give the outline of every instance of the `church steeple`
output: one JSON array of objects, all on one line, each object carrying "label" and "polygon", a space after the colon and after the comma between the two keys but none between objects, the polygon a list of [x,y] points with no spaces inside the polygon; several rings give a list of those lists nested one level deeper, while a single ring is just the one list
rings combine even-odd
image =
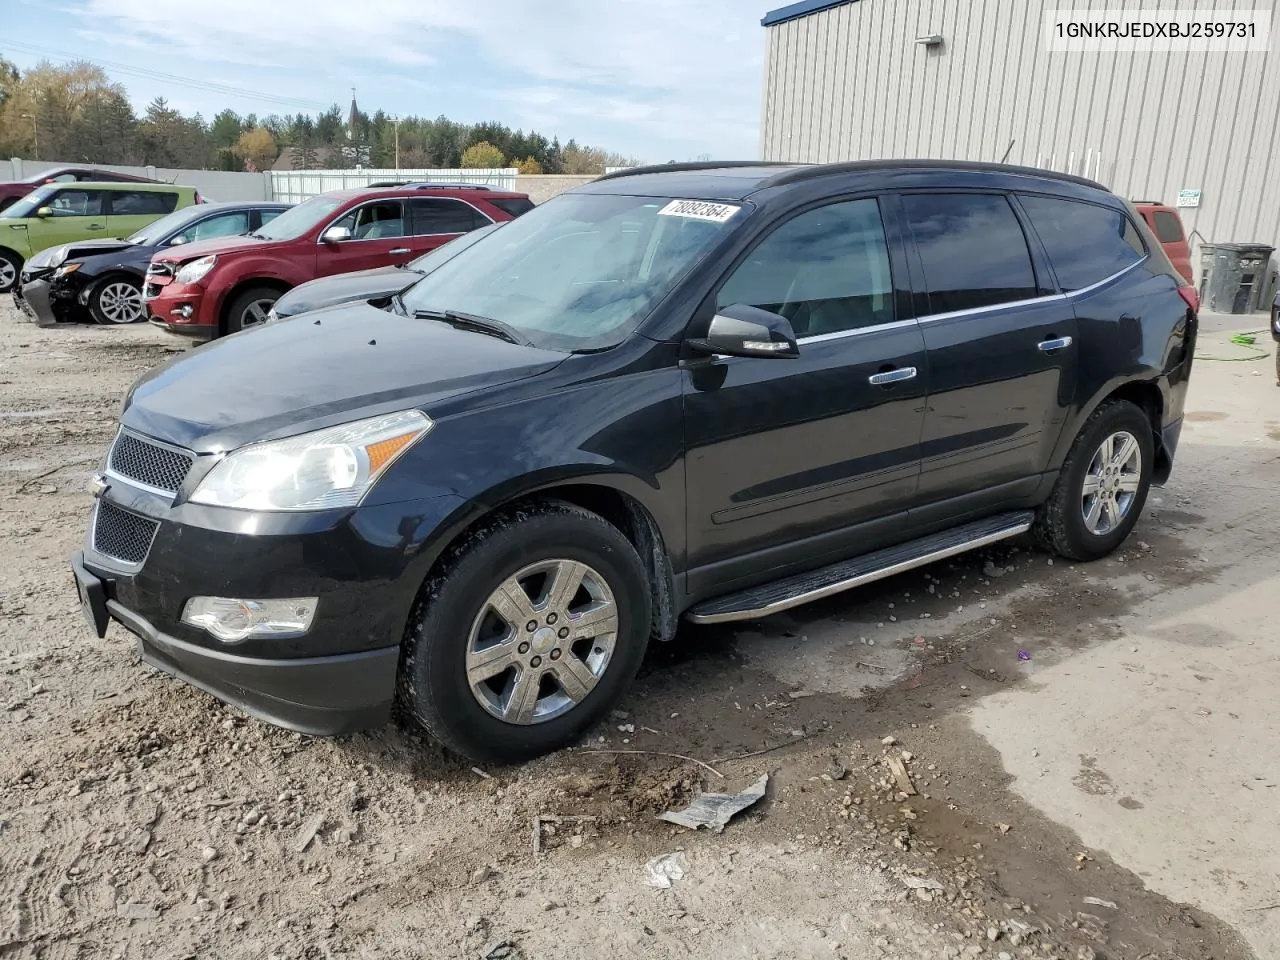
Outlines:
[{"label": "church steeple", "polygon": [[348,139],[354,139],[357,132],[356,127],[358,115],[358,108],[356,98],[356,88],[352,86],[352,97],[347,122],[347,133]]}]

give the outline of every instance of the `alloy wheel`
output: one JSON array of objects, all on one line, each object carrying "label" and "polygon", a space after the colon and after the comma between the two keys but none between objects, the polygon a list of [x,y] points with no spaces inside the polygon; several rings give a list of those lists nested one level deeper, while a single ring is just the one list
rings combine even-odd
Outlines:
[{"label": "alloy wheel", "polygon": [[7,290],[13,286],[17,279],[17,269],[11,261],[4,257],[0,257],[0,290]]},{"label": "alloy wheel", "polygon": [[1095,452],[1085,475],[1082,491],[1081,508],[1085,525],[1089,532],[1097,536],[1105,536],[1115,530],[1129,513],[1140,489],[1142,473],[1142,453],[1138,440],[1128,431],[1118,431],[1105,438]]},{"label": "alloy wheel", "polygon": [[268,313],[274,304],[274,300],[266,299],[259,299],[253,301],[246,306],[241,317],[241,330],[267,323]]},{"label": "alloy wheel", "polygon": [[488,713],[506,722],[519,725],[541,723],[570,711],[587,697],[606,673],[617,640],[618,608],[613,592],[602,576],[587,564],[565,559],[552,559],[525,567],[505,580],[492,592],[472,624],[466,647],[467,682],[475,698]]},{"label": "alloy wheel", "polygon": [[143,318],[144,312],[141,288],[135,285],[121,280],[104,285],[98,296],[98,309],[103,319],[113,324],[124,324],[136,322]]}]

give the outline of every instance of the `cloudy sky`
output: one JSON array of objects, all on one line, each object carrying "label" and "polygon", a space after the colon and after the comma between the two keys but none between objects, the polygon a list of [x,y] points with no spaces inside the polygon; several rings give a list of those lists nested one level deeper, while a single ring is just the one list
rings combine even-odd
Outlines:
[{"label": "cloudy sky", "polygon": [[[207,117],[223,107],[262,114],[317,110],[337,101],[345,108],[354,85],[362,109],[435,116],[441,114],[466,122],[493,120],[635,155],[645,161],[687,160],[707,153],[718,159],[757,157],[764,31],[758,22],[766,10],[784,3],[750,0],[187,0],[2,0],[0,53],[24,67],[42,59],[86,58],[100,63],[140,106],[159,95],[186,112],[201,111]],[[273,99],[254,99],[238,91],[252,91]]]}]

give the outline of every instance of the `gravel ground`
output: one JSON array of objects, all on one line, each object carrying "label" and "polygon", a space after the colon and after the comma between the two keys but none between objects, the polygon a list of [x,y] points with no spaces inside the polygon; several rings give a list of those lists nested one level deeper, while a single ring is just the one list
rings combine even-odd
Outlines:
[{"label": "gravel ground", "polygon": [[[974,731],[969,714],[990,695],[1036,691],[1040,671],[1117,640],[1133,603],[1204,576],[1192,545],[1197,524],[1145,518],[1122,559],[1085,568],[1050,561],[1024,543],[918,572],[762,622],[731,628],[683,628],[674,643],[653,651],[623,709],[582,746],[518,768],[475,770],[402,726],[338,740],[311,740],[244,718],[212,698],[140,664],[133,639],[117,625],[100,641],[83,624],[66,560],[82,539],[91,500],[85,484],[113,431],[120,398],[131,379],[186,347],[150,327],[41,330],[21,322],[7,303],[0,305],[0,535],[8,560],[0,569],[0,957],[293,958],[350,957],[757,957],[1232,960],[1254,956],[1232,929],[1198,906],[1166,900],[1155,883],[1029,803],[989,739]],[[768,795],[718,835],[687,832],[655,818],[698,792],[738,790],[769,773]],[[685,871],[667,890],[646,884],[646,861],[674,853]],[[1082,761],[1076,791],[1106,790],[1107,773]],[[1020,646],[1034,647],[1034,662],[1018,660]]]}]

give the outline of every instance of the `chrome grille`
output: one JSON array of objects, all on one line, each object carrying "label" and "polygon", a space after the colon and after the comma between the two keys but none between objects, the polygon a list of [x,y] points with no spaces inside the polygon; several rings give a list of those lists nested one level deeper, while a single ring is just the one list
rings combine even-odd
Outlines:
[{"label": "chrome grille", "polygon": [[174,449],[147,441],[127,432],[121,432],[112,446],[108,461],[110,472],[160,490],[176,493],[189,471],[193,458],[189,455]]},{"label": "chrome grille", "polygon": [[145,560],[158,526],[158,522],[126,511],[105,500],[99,500],[95,516],[92,542],[94,550],[108,557],[130,564],[140,564]]}]

